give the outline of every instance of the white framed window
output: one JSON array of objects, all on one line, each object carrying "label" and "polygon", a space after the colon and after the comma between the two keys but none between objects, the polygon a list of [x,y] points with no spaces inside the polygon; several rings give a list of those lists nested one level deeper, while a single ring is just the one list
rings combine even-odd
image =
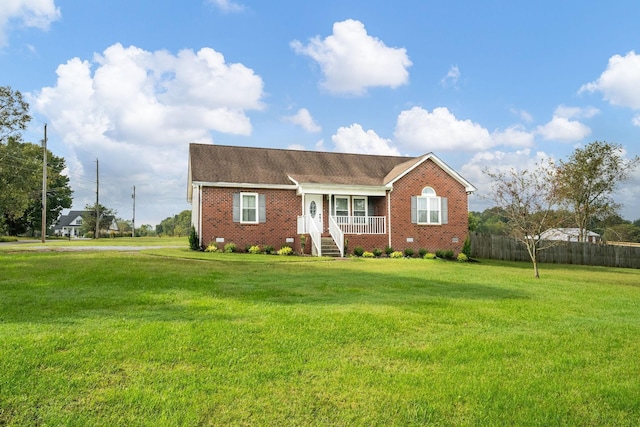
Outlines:
[{"label": "white framed window", "polygon": [[420,196],[416,196],[416,224],[442,224],[442,198],[437,196],[435,190],[430,187],[425,187],[422,191]]},{"label": "white framed window", "polygon": [[349,216],[350,205],[349,201],[349,197],[342,197],[336,196],[335,199],[335,215],[338,216],[345,216],[345,217]]},{"label": "white framed window", "polygon": [[241,223],[258,223],[258,193],[240,193],[240,201]]},{"label": "white framed window", "polygon": [[367,197],[355,197],[355,195],[352,199],[352,214],[354,218],[354,223],[365,223],[367,214]]}]

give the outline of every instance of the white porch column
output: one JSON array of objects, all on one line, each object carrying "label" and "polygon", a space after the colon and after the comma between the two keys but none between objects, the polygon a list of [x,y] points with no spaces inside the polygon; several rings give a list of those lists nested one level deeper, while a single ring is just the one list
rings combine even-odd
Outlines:
[{"label": "white porch column", "polygon": [[306,193],[303,192],[301,197],[302,209],[301,215],[304,217],[304,224],[305,234],[309,232],[308,226],[309,228],[308,221],[306,211]]},{"label": "white porch column", "polygon": [[391,227],[391,207],[390,209],[391,201],[391,191],[394,189],[390,188],[386,193],[387,197],[387,217],[388,225],[387,223],[388,242],[388,246],[391,247],[392,236],[391,235],[392,228]]}]

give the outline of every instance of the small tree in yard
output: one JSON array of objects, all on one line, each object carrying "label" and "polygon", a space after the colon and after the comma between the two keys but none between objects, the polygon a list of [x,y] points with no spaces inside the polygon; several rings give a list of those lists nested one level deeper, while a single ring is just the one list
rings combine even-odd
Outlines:
[{"label": "small tree in yard", "polygon": [[492,189],[492,200],[501,208],[507,220],[507,229],[509,235],[525,245],[533,265],[535,278],[539,278],[538,257],[538,252],[558,243],[553,241],[543,241],[540,237],[542,232],[549,228],[557,226],[560,219],[556,216],[551,214],[557,202],[557,195],[554,177],[555,167],[550,163],[540,164],[533,170],[524,170],[519,172],[513,169],[507,172],[497,172],[483,171],[493,180]]}]

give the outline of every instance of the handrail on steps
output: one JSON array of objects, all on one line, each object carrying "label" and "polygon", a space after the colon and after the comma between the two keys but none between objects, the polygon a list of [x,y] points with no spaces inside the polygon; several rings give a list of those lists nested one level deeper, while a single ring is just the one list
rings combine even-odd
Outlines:
[{"label": "handrail on steps", "polygon": [[344,257],[344,233],[338,224],[333,216],[329,216],[329,231],[331,236],[338,247],[341,257]]},{"label": "handrail on steps", "polygon": [[315,222],[308,216],[306,218],[308,232],[309,232],[312,242],[312,243],[316,250],[319,257],[322,256],[321,239],[321,234]]}]

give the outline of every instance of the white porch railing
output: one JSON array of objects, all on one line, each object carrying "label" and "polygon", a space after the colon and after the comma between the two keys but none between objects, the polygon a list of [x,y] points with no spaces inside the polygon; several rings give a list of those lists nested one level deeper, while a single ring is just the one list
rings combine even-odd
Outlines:
[{"label": "white porch railing", "polygon": [[331,216],[335,221],[344,234],[386,234],[386,217],[382,216],[370,216],[366,217],[362,216]]},{"label": "white porch railing", "polygon": [[303,215],[297,217],[297,234],[307,234],[308,227],[307,226],[307,217]]},{"label": "white porch railing", "polygon": [[329,231],[340,252],[341,257],[344,257],[344,234],[342,230],[338,224],[333,216],[330,216],[329,221]]},{"label": "white porch railing", "polygon": [[322,256],[321,233],[318,228],[314,220],[311,220],[310,217],[307,217],[306,225],[311,238],[312,244],[316,251],[318,257]]}]

